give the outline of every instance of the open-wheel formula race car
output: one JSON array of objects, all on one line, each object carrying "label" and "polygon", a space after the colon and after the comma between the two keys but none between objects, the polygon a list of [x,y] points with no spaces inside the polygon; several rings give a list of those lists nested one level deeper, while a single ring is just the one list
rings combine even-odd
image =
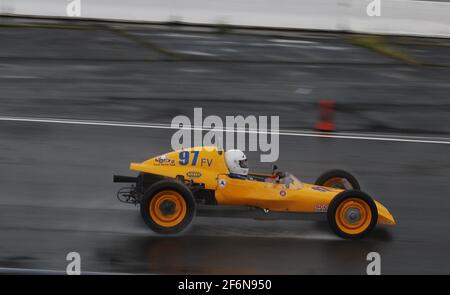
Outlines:
[{"label": "open-wheel formula race car", "polygon": [[350,174],[341,170],[332,170],[321,175],[314,184],[303,183],[290,173],[280,172],[275,165],[271,174],[257,174],[253,173],[243,176],[237,176],[230,171],[225,152],[215,147],[196,147],[175,151],[149,159],[141,163],[130,163],[130,170],[139,172],[137,177],[114,175],[114,182],[134,183],[129,187],[121,188],[117,194],[119,200],[126,203],[139,204],[142,217],[147,225],[154,231],[161,234],[175,234],[186,228],[196,216],[249,218],[260,219],[298,219],[327,220],[332,230],[340,237],[351,239],[360,238],[366,235],[378,224],[395,224],[394,218],[384,206],[360,190],[357,180]]}]

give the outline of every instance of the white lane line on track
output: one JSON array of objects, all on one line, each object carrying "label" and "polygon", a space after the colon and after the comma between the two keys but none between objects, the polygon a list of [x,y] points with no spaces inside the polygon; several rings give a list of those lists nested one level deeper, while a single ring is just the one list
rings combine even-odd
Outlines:
[{"label": "white lane line on track", "polygon": [[218,56],[215,54],[204,52],[198,51],[182,50],[183,51],[178,51],[178,53],[180,53],[190,55],[207,56]]},{"label": "white lane line on track", "polygon": [[[27,275],[31,274],[36,275],[66,275],[66,272],[61,270],[40,269],[20,268],[10,268],[0,267],[0,274],[18,274]],[[125,273],[107,272],[85,271],[81,271],[81,275],[133,275],[130,273]],[[139,275],[143,275],[140,272]]]},{"label": "white lane line on track", "polygon": [[[378,141],[399,142],[412,143],[435,144],[450,145],[450,138],[444,137],[423,137],[415,136],[393,135],[362,133],[324,133],[312,131],[298,130],[282,130],[273,133],[282,136],[312,137],[321,138],[350,139],[355,140],[367,140]],[[161,129],[167,129],[178,130],[181,128],[173,127],[169,124],[128,122],[112,121],[82,120],[75,119],[55,118],[22,117],[4,116],[0,116],[0,121],[20,122],[39,123],[67,124],[76,125],[100,126],[117,127],[138,128]],[[271,134],[271,132],[266,130],[242,129],[224,129],[218,131],[229,132],[240,132],[264,134]],[[209,131],[211,129],[198,126],[193,126],[180,129],[185,129]]]},{"label": "white lane line on track", "polygon": [[267,41],[277,43],[299,44],[317,44],[317,42],[313,41],[298,40],[288,39],[270,39]]},{"label": "white lane line on track", "polygon": [[17,75],[0,75],[0,79],[39,79],[39,77],[35,76],[31,76]]}]

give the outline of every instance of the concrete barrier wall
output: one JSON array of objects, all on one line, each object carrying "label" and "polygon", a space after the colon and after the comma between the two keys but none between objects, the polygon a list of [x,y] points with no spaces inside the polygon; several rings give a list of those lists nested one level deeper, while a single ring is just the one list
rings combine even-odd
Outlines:
[{"label": "concrete barrier wall", "polygon": [[450,37],[450,2],[442,2],[402,0],[380,0],[381,16],[368,16],[366,11],[367,5],[374,0],[125,0],[1,0],[0,9],[1,13],[24,15],[53,16],[67,16],[67,6],[75,1],[79,1],[81,5],[81,17],[88,18],[157,22],[174,21],[202,24],[224,24],[250,26],[331,30],[343,30],[356,32],[415,35]]}]

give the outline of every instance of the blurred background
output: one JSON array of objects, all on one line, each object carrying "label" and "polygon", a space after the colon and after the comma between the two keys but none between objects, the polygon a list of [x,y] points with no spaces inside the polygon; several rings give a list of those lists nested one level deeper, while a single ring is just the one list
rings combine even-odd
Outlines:
[{"label": "blurred background", "polygon": [[[80,252],[82,272],[146,273],[285,274],[365,274],[367,252],[378,251],[382,259],[382,274],[449,273],[450,191],[450,100],[450,3],[443,1],[324,1],[165,1],[46,0],[42,1],[1,0],[0,8],[0,271],[6,273],[30,273],[65,272],[66,254],[73,251]],[[279,116],[281,129],[297,135],[281,135],[279,166],[307,182],[313,182],[322,172],[334,168],[346,169],[356,175],[364,190],[387,206],[399,224],[392,228],[378,227],[371,236],[361,241],[344,241],[337,238],[322,224],[308,222],[197,218],[187,234],[173,237],[163,237],[153,234],[143,223],[137,209],[118,202],[115,197],[118,186],[112,183],[112,174],[134,175],[127,168],[130,161],[139,161],[169,151],[173,130],[163,128],[178,114],[193,118],[193,107],[202,107],[204,115],[254,115]],[[259,153],[250,153],[251,169],[267,171],[271,163],[259,163]],[[324,119],[334,124],[327,134],[335,137],[323,137],[319,125]],[[153,128],[136,128],[135,124],[146,124]]]}]

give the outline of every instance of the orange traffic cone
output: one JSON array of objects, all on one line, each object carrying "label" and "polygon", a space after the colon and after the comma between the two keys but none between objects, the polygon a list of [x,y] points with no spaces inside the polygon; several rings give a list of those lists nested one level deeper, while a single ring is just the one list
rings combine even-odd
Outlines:
[{"label": "orange traffic cone", "polygon": [[333,121],[333,115],[335,106],[335,102],[332,100],[321,100],[319,106],[320,104],[320,114],[319,119],[315,126],[315,130],[329,132],[335,131],[336,127]]}]

